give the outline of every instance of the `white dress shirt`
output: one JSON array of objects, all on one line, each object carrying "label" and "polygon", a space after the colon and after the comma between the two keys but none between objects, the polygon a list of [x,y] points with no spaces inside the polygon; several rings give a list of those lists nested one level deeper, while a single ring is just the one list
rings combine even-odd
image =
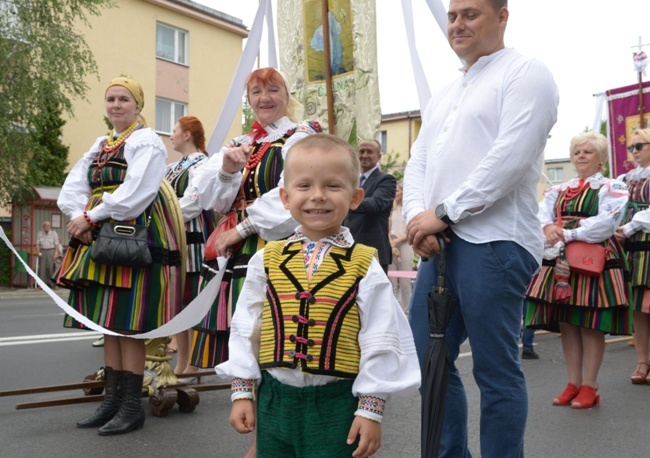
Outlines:
[{"label": "white dress shirt", "polygon": [[430,100],[424,114],[422,128],[411,150],[411,156],[405,171],[403,198],[404,217],[408,220],[423,211],[432,209],[444,202],[449,218],[456,223],[451,229],[461,238],[471,243],[483,243],[502,240],[514,241],[526,249],[541,263],[542,253],[542,236],[537,218],[537,183],[542,169],[543,153],[549,131],[557,120],[558,90],[549,70],[540,62],[521,55],[512,49],[506,48],[490,55],[482,57],[456,80],[444,88]]}]

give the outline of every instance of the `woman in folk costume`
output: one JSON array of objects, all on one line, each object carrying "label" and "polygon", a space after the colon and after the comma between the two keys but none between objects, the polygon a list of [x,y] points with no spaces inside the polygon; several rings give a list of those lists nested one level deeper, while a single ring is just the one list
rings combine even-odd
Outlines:
[{"label": "woman in folk costume", "polygon": [[[541,271],[533,277],[526,293],[527,307],[526,324],[531,328],[560,332],[568,379],[566,389],[552,401],[554,405],[569,405],[573,408],[588,408],[599,404],[597,376],[604,356],[606,334],[630,334],[631,322],[627,301],[628,291],[624,276],[626,262],[620,245],[613,236],[620,223],[628,198],[627,188],[624,183],[603,177],[600,171],[608,156],[608,140],[600,134],[585,133],[571,139],[570,156],[578,176],[566,182],[549,188],[541,201],[538,215],[544,234],[546,247]],[[570,271],[563,255],[564,246],[579,241],[602,245],[606,250],[604,271],[596,277]]]},{"label": "woman in folk costume", "polygon": [[650,328],[650,149],[650,129],[640,129],[633,132],[628,149],[632,154],[638,167],[619,178],[627,184],[630,194],[627,210],[623,220],[623,224],[617,231],[615,235],[618,241],[623,243],[630,263],[631,279],[631,294],[629,303],[633,311],[634,342],[637,355],[637,367],[631,375],[631,382],[635,384],[650,384],[650,362],[649,350]]},{"label": "woman in folk costume", "polygon": [[[178,216],[171,214],[178,206],[170,187],[164,181],[167,152],[160,138],[146,126],[140,114],[144,104],[144,95],[141,85],[134,80],[120,77],[110,81],[105,92],[105,107],[107,116],[113,128],[108,136],[99,137],[72,169],[63,185],[57,204],[70,220],[67,227],[71,240],[58,279],[58,284],[71,289],[69,304],[91,320],[105,328],[124,334],[141,333],[155,329],[175,316],[181,305],[181,277],[180,254],[185,242]],[[143,426],[145,418],[141,397],[145,359],[145,340],[106,334],[104,350],[105,399],[93,415],[78,422],[77,427],[98,427],[100,435],[123,434]],[[136,268],[98,264],[91,257],[91,248],[95,243],[99,228],[108,221],[119,221],[128,224],[148,225],[148,244],[154,262],[147,267]],[[65,320],[65,327],[84,327],[69,316]]]},{"label": "woman in folk costume", "polygon": [[[249,103],[256,116],[252,132],[235,138],[198,170],[193,183],[198,190],[200,206],[225,214],[219,224],[236,223],[236,227],[226,230],[218,239],[215,247],[206,246],[206,252],[212,248],[221,256],[229,257],[221,287],[210,311],[205,318],[195,329],[192,345],[192,365],[204,368],[211,368],[228,359],[228,342],[230,321],[245,278],[249,259],[270,240],[277,240],[289,236],[297,225],[280,200],[277,188],[282,179],[284,158],[289,149],[297,140],[321,130],[317,122],[295,122],[299,105],[289,94],[286,80],[276,69],[268,67],[255,70],[247,77],[246,90]],[[205,283],[212,278],[217,267],[216,259],[206,262]]]},{"label": "woman in folk costume", "polygon": [[[165,177],[172,187],[178,199],[185,224],[185,230],[187,249],[185,284],[183,294],[183,306],[187,305],[198,295],[199,291],[205,241],[214,227],[214,211],[205,211],[198,205],[198,196],[195,188],[189,185],[196,169],[208,159],[204,129],[200,120],[193,116],[185,116],[179,118],[173,129],[170,139],[174,150],[182,154],[182,158],[167,166]],[[189,329],[174,336],[170,345],[170,352],[177,352],[177,357],[175,373],[183,373],[189,368],[190,344],[193,330]]]}]

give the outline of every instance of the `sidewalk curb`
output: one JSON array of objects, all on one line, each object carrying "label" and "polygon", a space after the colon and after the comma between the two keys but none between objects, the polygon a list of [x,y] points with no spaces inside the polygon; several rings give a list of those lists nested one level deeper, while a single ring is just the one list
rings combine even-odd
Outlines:
[{"label": "sidewalk curb", "polygon": [[[50,296],[41,289],[29,288],[22,288],[0,287],[0,299],[8,299],[31,298],[50,298]],[[66,301],[69,295],[69,290],[60,288],[54,292],[60,297]]]}]

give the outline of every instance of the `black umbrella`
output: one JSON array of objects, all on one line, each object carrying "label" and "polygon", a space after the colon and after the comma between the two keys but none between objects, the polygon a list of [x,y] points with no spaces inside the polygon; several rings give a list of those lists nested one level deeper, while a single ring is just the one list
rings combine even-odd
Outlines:
[{"label": "black umbrella", "polygon": [[443,420],[445,400],[449,378],[450,364],[445,337],[445,333],[457,300],[446,292],[445,286],[446,254],[445,242],[443,236],[437,236],[441,251],[438,255],[438,275],[437,286],[434,286],[429,294],[428,309],[430,338],[425,356],[424,371],[422,389],[422,415],[421,456],[425,458],[437,457],[440,443],[441,428]]}]

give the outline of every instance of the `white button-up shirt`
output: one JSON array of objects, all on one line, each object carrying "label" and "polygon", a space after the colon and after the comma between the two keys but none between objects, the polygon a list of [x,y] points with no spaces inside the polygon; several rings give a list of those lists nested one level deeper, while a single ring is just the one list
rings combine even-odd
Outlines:
[{"label": "white button-up shirt", "polygon": [[408,220],[423,211],[433,209],[443,201],[449,216],[456,224],[451,228],[458,236],[471,243],[482,243],[501,240],[514,241],[526,249],[541,263],[542,253],[542,235],[537,218],[537,183],[542,169],[543,153],[548,134],[557,119],[558,90],[549,70],[540,62],[521,55],[514,50],[506,48],[488,56],[482,57],[456,80],[444,88],[430,100],[424,114],[422,128],[411,150],[411,156],[405,171],[403,202],[404,216]]}]

